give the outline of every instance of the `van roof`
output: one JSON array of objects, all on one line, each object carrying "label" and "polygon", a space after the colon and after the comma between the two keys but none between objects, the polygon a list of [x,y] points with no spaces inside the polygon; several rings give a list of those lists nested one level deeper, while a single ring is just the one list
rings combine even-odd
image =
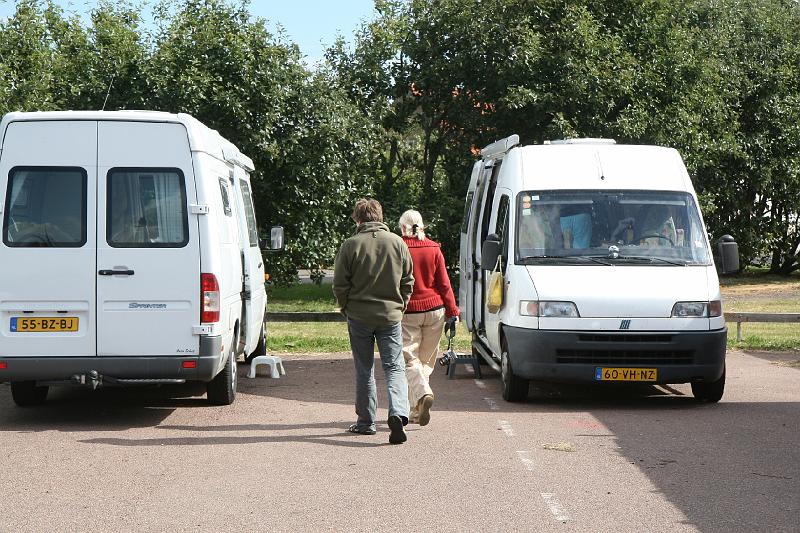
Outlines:
[{"label": "van roof", "polygon": [[506,158],[506,163],[516,158],[521,169],[521,182],[516,185],[525,190],[584,189],[650,189],[695,192],[680,155],[675,149],[647,145],[598,144],[566,144],[529,145],[512,149]]},{"label": "van roof", "polygon": [[190,149],[196,152],[204,152],[217,158],[240,166],[249,171],[255,170],[252,160],[240,152],[235,145],[223,137],[215,130],[208,127],[190,115],[183,113],[176,114],[158,111],[136,110],[124,110],[122,111],[65,111],[31,112],[14,112],[6,114],[0,123],[0,134],[4,138],[8,124],[12,122],[31,121],[121,121],[179,123],[186,127],[188,134]]}]

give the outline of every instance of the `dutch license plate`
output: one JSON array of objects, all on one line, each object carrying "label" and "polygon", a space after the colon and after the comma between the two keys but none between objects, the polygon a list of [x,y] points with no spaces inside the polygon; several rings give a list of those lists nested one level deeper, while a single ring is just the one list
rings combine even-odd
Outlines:
[{"label": "dutch license plate", "polygon": [[78,331],[78,327],[79,321],[78,317],[11,317],[10,322],[10,332],[74,332]]},{"label": "dutch license plate", "polygon": [[619,368],[597,367],[595,374],[595,379],[605,381],[657,381],[657,369],[653,368]]}]

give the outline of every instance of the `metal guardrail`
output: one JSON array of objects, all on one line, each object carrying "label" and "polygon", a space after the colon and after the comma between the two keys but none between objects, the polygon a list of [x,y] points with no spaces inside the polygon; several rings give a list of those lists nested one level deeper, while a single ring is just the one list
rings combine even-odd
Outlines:
[{"label": "metal guardrail", "polygon": [[346,317],[338,312],[267,312],[266,317],[266,321],[283,322],[342,322],[346,321]]},{"label": "metal guardrail", "polygon": [[[762,313],[740,312],[729,312],[725,314],[725,322],[737,322],[737,342],[742,341],[742,322],[777,323],[800,323],[800,313]],[[268,312],[266,317],[268,321],[283,322],[343,322],[347,320],[341,313],[335,312]]]},{"label": "metal guardrail", "polygon": [[726,322],[737,322],[737,342],[742,341],[742,322],[748,322],[777,323],[800,323],[800,313],[768,313],[734,312],[729,312],[724,314]]}]

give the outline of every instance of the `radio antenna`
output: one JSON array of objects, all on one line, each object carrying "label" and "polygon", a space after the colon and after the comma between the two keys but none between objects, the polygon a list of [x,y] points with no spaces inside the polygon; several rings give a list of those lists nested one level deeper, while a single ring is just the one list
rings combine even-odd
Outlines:
[{"label": "radio antenna", "polygon": [[108,98],[109,97],[111,88],[112,88],[113,82],[115,78],[115,73],[112,73],[112,77],[110,82],[109,85],[101,111],[104,111]]}]

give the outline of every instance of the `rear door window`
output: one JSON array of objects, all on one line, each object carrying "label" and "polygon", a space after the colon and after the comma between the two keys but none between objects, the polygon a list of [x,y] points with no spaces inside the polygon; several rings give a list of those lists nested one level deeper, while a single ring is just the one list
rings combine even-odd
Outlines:
[{"label": "rear door window", "polygon": [[188,242],[188,223],[184,174],[178,169],[143,169],[118,168],[109,170],[107,192],[107,242],[111,247],[146,248],[173,248],[184,247]]},{"label": "rear door window", "polygon": [[87,174],[84,169],[73,167],[16,167],[10,170],[6,195],[3,222],[3,242],[7,247],[81,247],[86,244]]}]

